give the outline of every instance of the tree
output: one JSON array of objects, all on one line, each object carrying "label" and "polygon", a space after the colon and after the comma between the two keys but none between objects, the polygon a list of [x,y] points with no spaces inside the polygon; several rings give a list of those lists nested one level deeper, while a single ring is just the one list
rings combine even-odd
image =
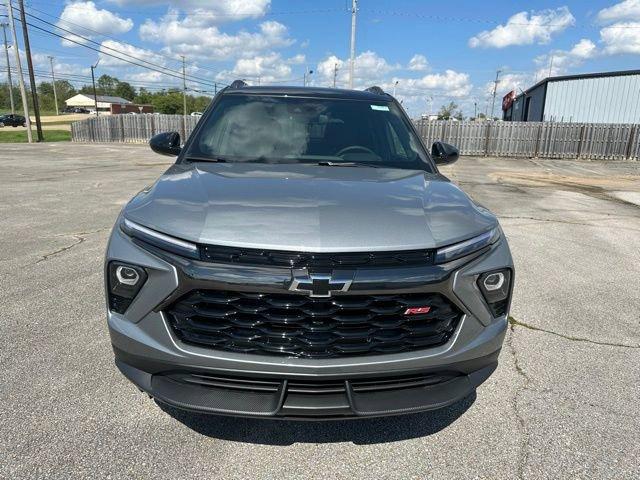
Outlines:
[{"label": "tree", "polygon": [[152,103],[156,112],[167,114],[181,114],[183,110],[183,102],[182,93],[177,91],[164,91],[156,93],[153,97]]},{"label": "tree", "polygon": [[[40,108],[44,111],[53,112],[56,110],[55,105],[55,99],[53,89],[53,84],[50,82],[43,82],[37,87]],[[55,82],[58,101],[58,107],[61,111],[65,105],[64,101],[76,94],[75,88],[66,80],[58,80]]]},{"label": "tree", "polygon": [[99,95],[115,95],[115,90],[119,81],[117,78],[108,75],[104,74],[97,79],[96,84],[96,89]]},{"label": "tree", "polygon": [[451,101],[448,105],[443,105],[440,109],[438,113],[438,120],[448,120],[454,118],[460,120],[464,119],[462,112],[458,106],[455,102]]},{"label": "tree", "polygon": [[116,85],[114,91],[114,95],[128,100],[132,100],[136,97],[135,89],[127,82],[121,82],[116,79]]}]

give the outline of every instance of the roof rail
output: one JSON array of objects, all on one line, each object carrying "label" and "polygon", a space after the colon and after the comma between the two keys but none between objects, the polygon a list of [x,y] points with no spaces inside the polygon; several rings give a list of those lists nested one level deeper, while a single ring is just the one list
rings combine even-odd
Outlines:
[{"label": "roof rail", "polygon": [[231,89],[239,89],[247,86],[247,84],[245,81],[241,80],[234,80],[229,87]]},{"label": "roof rail", "polygon": [[373,94],[382,95],[389,95],[381,89],[379,86],[372,86],[370,87],[365,89],[365,91]]}]

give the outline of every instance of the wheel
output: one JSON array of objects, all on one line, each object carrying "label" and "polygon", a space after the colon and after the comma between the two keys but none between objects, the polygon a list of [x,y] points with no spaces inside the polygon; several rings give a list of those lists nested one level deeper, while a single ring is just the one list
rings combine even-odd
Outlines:
[{"label": "wheel", "polygon": [[0,128],[3,128],[5,126],[3,122],[0,122]]},{"label": "wheel", "polygon": [[23,122],[22,126],[24,127],[28,126],[26,124],[26,122]]}]

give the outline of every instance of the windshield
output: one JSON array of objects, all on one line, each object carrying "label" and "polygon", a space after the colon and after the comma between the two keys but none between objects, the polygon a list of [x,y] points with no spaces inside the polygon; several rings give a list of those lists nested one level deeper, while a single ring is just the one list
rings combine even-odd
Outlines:
[{"label": "windshield", "polygon": [[185,157],[233,162],[257,161],[271,163],[312,163],[324,165],[343,165],[432,170],[421,144],[409,127],[399,108],[392,102],[379,101],[373,102],[360,100],[251,95],[226,95],[219,101],[192,143]]}]

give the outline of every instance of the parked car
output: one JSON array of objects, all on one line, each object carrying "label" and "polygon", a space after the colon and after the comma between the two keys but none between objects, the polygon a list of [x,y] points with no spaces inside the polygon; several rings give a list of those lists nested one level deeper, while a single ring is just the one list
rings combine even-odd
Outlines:
[{"label": "parked car", "polygon": [[402,414],[444,407],[468,396],[495,371],[506,330],[515,270],[507,242],[495,216],[474,201],[438,171],[438,167],[458,160],[458,149],[437,141],[428,152],[399,102],[375,86],[365,91],[291,87],[250,87],[238,81],[218,94],[183,147],[178,132],[161,133],[150,140],[152,150],[178,159],[154,184],[141,191],[124,207],[109,240],[105,263],[108,326],[118,368],[128,379],[159,402],[188,410],[226,415],[320,419]]},{"label": "parked car", "polygon": [[26,126],[26,120],[24,116],[12,114],[6,114],[0,116],[0,127],[11,126],[11,127]]},{"label": "parked car", "polygon": [[204,114],[201,112],[193,112],[189,115],[191,116],[195,116],[200,117]]},{"label": "parked car", "polygon": [[88,109],[80,107],[65,107],[63,111],[64,114],[69,114],[78,113],[87,114],[91,112]]}]

